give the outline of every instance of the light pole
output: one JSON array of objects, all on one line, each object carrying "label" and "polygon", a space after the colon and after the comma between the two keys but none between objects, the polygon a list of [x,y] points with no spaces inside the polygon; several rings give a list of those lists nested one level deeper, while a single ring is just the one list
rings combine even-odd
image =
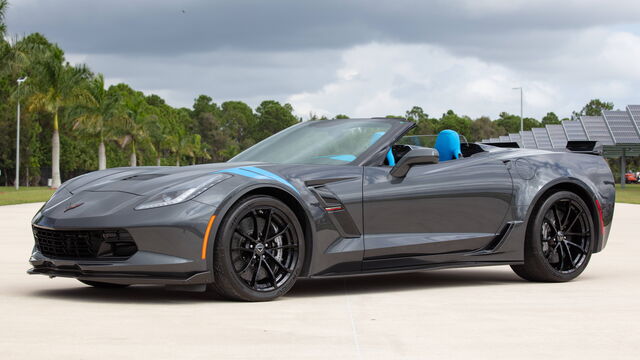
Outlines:
[{"label": "light pole", "polygon": [[514,87],[513,90],[520,90],[520,113],[521,123],[521,127],[520,131],[524,131],[523,126],[523,88],[521,87]]},{"label": "light pole", "polygon": [[[16,140],[16,170],[15,185],[15,189],[18,190],[19,188],[19,172],[20,162],[19,164],[20,159],[19,155],[20,147],[20,101],[18,96],[17,109],[17,117]],[[20,86],[28,77],[23,77],[18,79],[17,78],[18,91]]]}]

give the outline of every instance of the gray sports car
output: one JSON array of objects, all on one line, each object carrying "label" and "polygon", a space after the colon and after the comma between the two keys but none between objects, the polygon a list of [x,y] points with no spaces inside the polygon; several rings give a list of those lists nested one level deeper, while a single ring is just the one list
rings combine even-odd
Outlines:
[{"label": "gray sports car", "polygon": [[574,279],[585,269],[592,254],[605,248],[614,211],[615,183],[609,168],[592,143],[570,143],[564,152],[521,149],[515,144],[495,146],[467,142],[450,129],[439,133],[434,145],[425,146],[427,137],[404,135],[416,125],[406,120],[377,118],[303,122],[275,134],[224,163],[179,167],[114,168],[82,175],[64,183],[32,220],[35,241],[29,273],[76,278],[84,283],[101,287],[118,287],[133,284],[157,284],[201,290],[211,288],[228,298],[250,301],[272,300],[288,292],[299,277],[323,277],[487,265],[510,265],[516,273],[527,280],[560,282]]}]

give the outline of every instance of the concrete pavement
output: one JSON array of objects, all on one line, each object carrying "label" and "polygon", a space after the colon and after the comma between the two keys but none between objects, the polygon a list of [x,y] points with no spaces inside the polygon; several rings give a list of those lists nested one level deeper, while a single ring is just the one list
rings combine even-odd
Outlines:
[{"label": "concrete pavement", "polygon": [[585,272],[576,281],[562,284],[541,284],[522,281],[507,267],[487,267],[341,279],[301,280],[288,295],[277,301],[266,303],[240,303],[223,301],[200,293],[169,292],[160,287],[142,286],[111,290],[90,288],[74,280],[27,275],[28,259],[33,243],[29,222],[41,204],[26,204],[0,207],[0,347],[0,359],[112,359],[116,358],[195,359],[271,358],[286,359],[452,359],[463,358],[486,359],[517,358],[590,359],[594,358],[637,359],[640,348],[640,205],[617,204],[612,233],[607,248],[594,256]]}]

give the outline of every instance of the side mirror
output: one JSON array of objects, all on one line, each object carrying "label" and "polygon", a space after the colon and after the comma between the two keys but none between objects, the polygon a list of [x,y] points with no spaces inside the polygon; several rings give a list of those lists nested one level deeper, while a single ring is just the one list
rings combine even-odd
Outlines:
[{"label": "side mirror", "polygon": [[439,159],[439,154],[436,149],[428,148],[414,148],[402,157],[395,166],[391,169],[390,173],[392,176],[400,178],[406,176],[410,168],[415,165],[433,164],[438,163]]}]

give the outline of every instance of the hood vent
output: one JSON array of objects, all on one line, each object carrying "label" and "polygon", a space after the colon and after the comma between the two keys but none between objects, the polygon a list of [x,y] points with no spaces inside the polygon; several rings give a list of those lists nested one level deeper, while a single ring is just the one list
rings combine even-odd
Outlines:
[{"label": "hood vent", "polygon": [[140,181],[149,180],[168,175],[166,174],[142,174],[138,175],[135,175],[123,178],[122,181]]}]

